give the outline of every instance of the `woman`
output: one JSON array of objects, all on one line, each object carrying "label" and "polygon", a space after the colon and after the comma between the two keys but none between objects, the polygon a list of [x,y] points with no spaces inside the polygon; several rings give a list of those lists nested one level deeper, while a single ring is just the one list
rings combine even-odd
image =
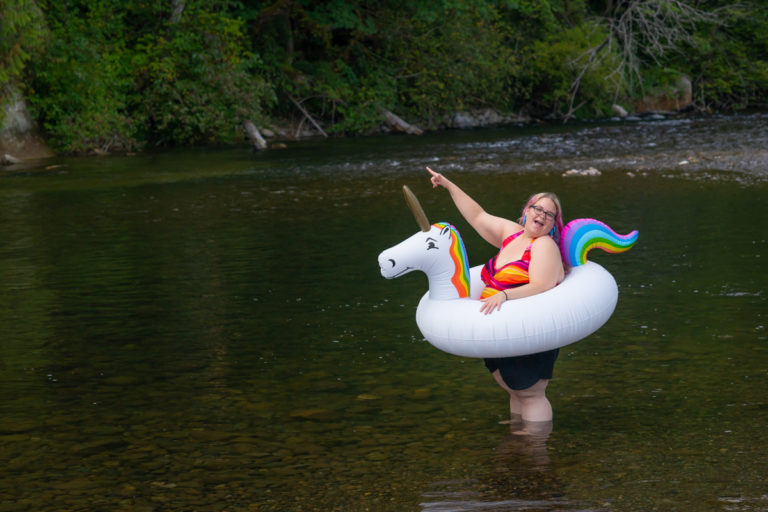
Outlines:
[{"label": "woman", "polygon": [[[552,193],[539,193],[530,198],[517,222],[488,214],[478,203],[451,181],[427,167],[433,186],[447,189],[460,213],[482,238],[501,250],[482,269],[482,278],[486,286],[481,297],[481,311],[488,315],[502,308],[505,301],[531,296],[552,289],[564,279],[565,267],[558,245],[562,228],[562,212],[558,198]],[[525,356],[485,359],[485,363],[497,383],[510,394],[510,411],[513,418],[519,415],[525,422],[544,422],[552,420],[552,408],[545,394],[559,349]]]}]

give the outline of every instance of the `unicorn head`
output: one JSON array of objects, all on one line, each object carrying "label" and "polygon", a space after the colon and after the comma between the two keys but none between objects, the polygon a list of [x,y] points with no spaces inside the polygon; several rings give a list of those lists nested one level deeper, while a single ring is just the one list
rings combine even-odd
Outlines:
[{"label": "unicorn head", "polygon": [[430,298],[434,300],[446,300],[467,297],[469,293],[469,271],[465,247],[458,231],[451,224],[440,222],[430,225],[419,203],[408,187],[404,186],[403,190],[407,201],[422,230],[397,245],[382,252],[378,258],[382,276],[388,279],[395,278],[415,270],[423,271],[428,277]]}]

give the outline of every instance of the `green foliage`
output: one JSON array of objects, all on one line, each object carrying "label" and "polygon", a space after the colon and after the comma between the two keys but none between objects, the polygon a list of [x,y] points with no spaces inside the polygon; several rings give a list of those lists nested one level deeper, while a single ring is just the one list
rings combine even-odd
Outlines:
[{"label": "green foliage", "polygon": [[437,127],[447,114],[474,107],[491,106],[506,110],[513,105],[508,93],[514,76],[519,68],[519,63],[512,49],[504,44],[505,33],[495,10],[456,9],[442,12],[437,20],[426,22],[415,21],[395,39],[390,41],[385,54],[389,59],[397,63],[398,106],[425,123],[427,127]]},{"label": "green foliage", "polygon": [[260,74],[261,64],[258,58],[244,49],[245,43],[242,21],[189,4],[178,23],[170,23],[170,13],[151,3],[125,7],[116,0],[84,0],[49,7],[47,14],[53,36],[43,59],[31,66],[35,93],[30,99],[53,144],[66,152],[86,152],[93,149],[112,150],[131,150],[146,144],[159,145],[217,143],[231,143],[242,138],[241,124],[246,119],[258,122],[263,119],[262,107],[272,102],[273,92]]},{"label": "green foliage", "polygon": [[[11,93],[12,87],[22,76],[26,64],[41,47],[47,34],[47,30],[42,13],[34,0],[2,0],[0,4],[0,106],[4,105]],[[0,124],[3,119],[5,109],[0,109]]]},{"label": "green foliage", "polygon": [[32,57],[32,53],[41,46],[46,35],[46,28],[42,13],[33,0],[4,0],[0,5],[0,56],[0,88],[4,90],[6,85],[20,77],[27,61]]},{"label": "green foliage", "polygon": [[[628,81],[627,50],[620,44],[599,45],[613,33],[617,16],[632,4],[641,17],[643,5],[592,0],[350,0],[253,0],[126,2],[119,0],[2,0],[0,12],[0,87],[10,82],[24,83],[28,102],[53,143],[62,151],[129,150],[142,146],[232,143],[242,140],[241,125],[245,119],[264,125],[270,116],[303,119],[294,102],[298,102],[331,133],[368,133],[382,125],[382,110],[389,110],[424,128],[439,128],[454,112],[488,106],[504,111],[524,110],[536,116],[604,117],[615,101],[630,103],[648,92],[672,90],[680,74],[691,76],[696,101],[702,106],[735,109],[767,104],[768,96],[768,15],[761,0],[701,0],[687,5],[710,10],[718,9],[718,19],[726,23],[689,27],[692,42],[679,53],[648,53],[637,47],[637,82]],[[185,8],[177,20],[170,16],[182,3]],[[655,0],[655,6],[674,1]]]},{"label": "green foliage", "polygon": [[[437,127],[449,113],[476,106],[495,106],[503,109],[513,104],[508,92],[517,64],[514,53],[505,43],[507,34],[492,3],[463,1],[405,2],[347,2],[339,0],[311,9],[310,2],[304,2],[301,13],[294,13],[295,26],[293,43],[294,53],[289,60],[290,68],[283,77],[290,77],[278,88],[306,101],[307,109],[326,117],[332,124],[332,131],[347,133],[369,132],[382,124],[382,109],[392,110],[427,127]],[[318,58],[318,48],[324,49]]]},{"label": "green foliage", "polygon": [[696,34],[696,43],[686,48],[683,54],[671,62],[692,77],[694,84],[694,99],[703,107],[710,107],[725,110],[735,110],[768,105],[768,30],[768,13],[761,1],[728,5],[720,10],[721,26],[702,26]]},{"label": "green foliage", "polygon": [[[584,106],[584,110],[580,114],[590,118],[608,115],[615,99],[623,92],[619,85],[608,78],[619,64],[618,56],[607,50],[590,60],[590,50],[599,46],[608,35],[604,28],[593,23],[585,23],[552,36],[548,40],[536,41],[525,54],[525,65],[519,77],[518,94],[529,100],[529,107],[534,115],[545,115],[549,114],[566,115],[572,107]],[[586,67],[586,71],[581,78],[571,106],[571,100],[574,83],[581,70]]]},{"label": "green foliage", "polygon": [[544,39],[558,31],[561,27],[556,18],[556,3],[546,0],[511,0],[507,2],[501,2],[500,14],[506,25],[513,30],[516,38],[522,42],[531,42]]},{"label": "green foliage", "polygon": [[84,152],[91,149],[116,149],[129,150],[135,147],[133,122],[127,111],[132,85],[126,62],[124,42],[121,31],[121,20],[102,5],[97,4],[83,16],[72,13],[61,12],[47,18],[53,34],[44,57],[32,64],[34,94],[29,97],[32,109],[37,114],[54,145],[69,152]]},{"label": "green foliage", "polygon": [[260,60],[242,49],[243,37],[242,22],[214,13],[199,11],[185,14],[181,23],[172,27],[168,34],[148,34],[140,38],[134,49],[131,62],[140,87],[141,103],[136,110],[144,120],[144,138],[157,144],[190,144],[231,142],[239,137],[242,122],[246,120],[262,120],[261,104],[270,100],[272,93],[265,81],[259,76]]}]

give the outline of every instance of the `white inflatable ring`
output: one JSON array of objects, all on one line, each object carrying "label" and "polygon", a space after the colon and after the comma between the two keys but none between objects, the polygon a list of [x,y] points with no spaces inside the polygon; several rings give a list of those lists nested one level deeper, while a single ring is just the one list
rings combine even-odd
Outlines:
[{"label": "white inflatable ring", "polygon": [[627,251],[637,241],[637,231],[621,236],[605,224],[594,219],[576,219],[564,227],[561,237],[561,250],[564,260],[571,268],[564,281],[551,290],[529,297],[503,302],[501,309],[488,314],[481,312],[480,294],[485,286],[480,277],[482,266],[468,268],[466,251],[459,232],[449,223],[441,222],[430,225],[415,196],[404,186],[406,198],[422,230],[381,253],[378,260],[382,277],[391,279],[416,271],[425,272],[429,282],[429,291],[422,297],[416,312],[417,325],[425,338],[440,350],[463,357],[491,358],[527,355],[565,346],[592,334],[609,319],[617,304],[618,290],[615,280],[603,267],[585,258],[591,249],[599,248],[612,254]]},{"label": "white inflatable ring", "polygon": [[480,278],[481,265],[470,269],[471,297],[451,300],[432,300],[428,291],[422,298],[416,312],[416,322],[424,338],[438,349],[458,356],[480,358],[516,356],[536,353],[564,346],[589,336],[607,322],[614,310],[618,299],[617,283],[609,272],[596,263],[590,261],[573,268],[562,283],[549,291],[530,297],[505,302],[499,310],[487,315],[479,311],[482,303],[478,300],[484,285]]}]

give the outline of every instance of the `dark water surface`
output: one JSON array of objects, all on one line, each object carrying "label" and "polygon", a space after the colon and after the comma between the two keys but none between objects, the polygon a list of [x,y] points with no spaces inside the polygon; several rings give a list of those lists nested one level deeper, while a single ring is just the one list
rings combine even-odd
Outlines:
[{"label": "dark water surface", "polygon": [[[290,510],[579,511],[675,510],[765,511],[768,505],[768,338],[766,313],[768,190],[765,162],[766,116],[540,129],[503,129],[433,134],[418,138],[394,137],[309,142],[256,155],[244,150],[181,151],[148,156],[61,160],[58,169],[4,172],[0,184],[0,511]],[[422,340],[415,324],[415,307],[427,284],[422,274],[387,281],[379,276],[376,255],[418,230],[398,190],[407,183],[419,197],[432,221],[452,221],[462,232],[473,266],[494,253],[462,220],[445,192],[431,190],[424,164],[446,173],[493,213],[513,217],[529,194],[543,189],[559,192],[567,218],[597,217],[621,232],[640,229],[638,245],[623,255],[589,254],[615,276],[621,293],[615,314],[598,333],[562,350],[548,391],[556,414],[552,434],[524,437],[511,434],[505,397],[479,361],[441,353]],[[563,171],[591,166],[603,171],[599,177],[563,177]]]}]

